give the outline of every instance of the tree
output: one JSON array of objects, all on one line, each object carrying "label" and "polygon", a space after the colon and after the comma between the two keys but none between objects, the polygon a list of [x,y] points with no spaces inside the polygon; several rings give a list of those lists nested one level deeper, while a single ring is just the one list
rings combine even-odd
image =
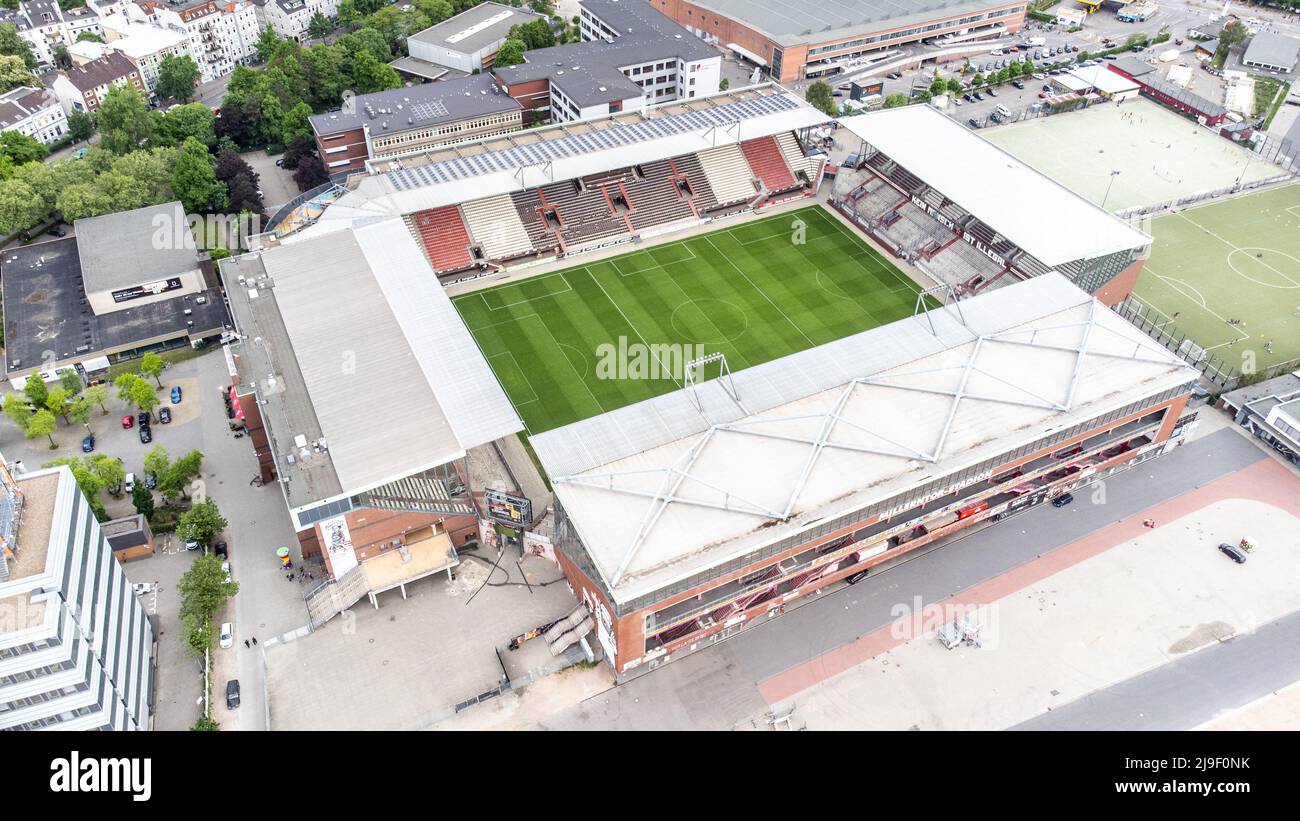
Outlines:
[{"label": "tree", "polygon": [[70,403],[70,395],[66,389],[60,385],[49,390],[46,397],[45,404],[46,409],[56,416],[63,416],[65,424],[69,423],[68,414]]},{"label": "tree", "polygon": [[322,40],[329,35],[333,31],[334,27],[333,23],[324,15],[317,10],[312,16],[308,24],[308,33],[310,37]]},{"label": "tree", "polygon": [[338,10],[337,17],[338,24],[341,28],[350,29],[362,20],[362,17],[356,6],[355,0],[341,0]]},{"label": "tree", "polygon": [[144,469],[146,473],[153,475],[155,479],[160,480],[168,471],[171,465],[170,457],[164,446],[156,444],[146,454],[144,460]]},{"label": "tree", "polygon": [[55,416],[49,411],[45,409],[39,409],[29,417],[25,431],[26,439],[33,439],[45,434],[50,442],[50,450],[57,449],[58,445],[53,439],[51,435],[57,424]]},{"label": "tree", "polygon": [[833,116],[838,113],[838,106],[833,97],[833,91],[830,85],[823,81],[819,80],[813,82],[806,91],[806,100],[817,109],[828,115]]},{"label": "tree", "polygon": [[0,183],[0,232],[7,234],[30,228],[49,213],[49,209],[28,184],[20,180],[10,179]]},{"label": "tree", "polygon": [[82,395],[89,403],[100,406],[102,415],[108,413],[105,403],[107,398],[107,388],[103,385],[94,385],[85,389]]},{"label": "tree", "polygon": [[16,26],[12,23],[2,23],[0,27],[0,55],[15,55],[23,59],[24,63],[28,69],[36,68],[37,62],[32,44],[27,40],[18,34]]},{"label": "tree", "polygon": [[2,413],[21,429],[26,429],[32,413],[24,396],[17,393],[9,393],[4,396],[2,407]]},{"label": "tree", "polygon": [[23,388],[23,392],[29,402],[37,408],[43,407],[48,396],[48,388],[38,369],[33,367]]},{"label": "tree", "polygon": [[329,174],[321,159],[315,155],[304,158],[300,161],[293,177],[300,190],[304,192],[329,182]]},{"label": "tree", "polygon": [[504,68],[524,63],[525,44],[519,39],[505,39],[493,62],[494,68]]},{"label": "tree", "polygon": [[228,522],[221,514],[214,500],[208,497],[190,507],[179,519],[176,532],[179,537],[186,540],[193,539],[204,545],[210,544],[214,537],[228,526]]},{"label": "tree", "polygon": [[226,188],[216,177],[214,171],[214,161],[207,149],[198,139],[189,136],[182,146],[172,174],[172,189],[183,204],[187,212],[207,213],[222,210],[227,204]]},{"label": "tree", "polygon": [[962,92],[963,88],[961,81],[954,78],[947,80],[946,86],[947,90],[950,94],[958,94]]},{"label": "tree", "polygon": [[402,86],[401,78],[392,67],[380,61],[369,51],[362,51],[354,56],[352,68],[353,89],[359,94],[363,94],[398,88]]},{"label": "tree", "polygon": [[268,24],[262,31],[259,36],[255,46],[258,59],[261,62],[268,62],[277,52],[280,46],[283,42],[276,34],[273,28]]},{"label": "tree", "polygon": [[25,86],[40,88],[42,84],[29,70],[21,57],[14,55],[0,56],[0,94],[16,88]]},{"label": "tree", "polygon": [[203,456],[201,452],[194,450],[170,464],[165,474],[159,476],[159,491],[168,499],[172,499],[178,493],[188,498],[187,488],[192,481],[200,476]]},{"label": "tree", "polygon": [[930,86],[930,92],[935,95],[940,95],[946,93],[948,86],[946,81],[940,77],[936,76]]},{"label": "tree", "polygon": [[75,42],[83,42],[83,41],[99,43],[104,43],[103,39],[94,33],[88,30],[82,30],[76,38]]},{"label": "tree", "polygon": [[153,131],[154,123],[144,98],[133,86],[124,85],[111,88],[107,93],[98,111],[97,118],[101,135],[101,146],[112,153],[123,154],[139,148],[146,143]]},{"label": "tree", "polygon": [[69,396],[81,393],[84,386],[78,373],[73,368],[66,368],[58,371],[59,384],[68,392]]},{"label": "tree", "polygon": [[83,425],[86,429],[88,433],[92,433],[89,423],[93,410],[93,404],[83,395],[77,395],[71,402],[68,407],[67,417],[73,422]]},{"label": "tree", "polygon": [[281,135],[281,143],[287,145],[295,139],[300,137],[309,138],[314,134],[309,118],[313,115],[311,107],[305,102],[299,102],[290,109],[286,114]]},{"label": "tree", "polygon": [[528,7],[534,12],[542,15],[549,16],[553,14],[555,10],[552,0],[528,0]]},{"label": "tree", "polygon": [[91,470],[105,488],[115,488],[120,487],[125,477],[125,471],[120,459],[104,454],[94,454],[86,457],[84,461],[89,470]]},{"label": "tree", "polygon": [[284,167],[291,170],[296,169],[299,163],[303,158],[315,155],[316,145],[313,139],[305,137],[299,137],[288,143],[284,157]]},{"label": "tree", "polygon": [[50,154],[47,146],[32,138],[16,131],[5,131],[0,136],[0,153],[10,158],[16,166],[31,162],[43,160]]},{"label": "tree", "polygon": [[[195,635],[197,639],[187,637],[187,643],[199,657],[210,647],[212,635],[212,618],[230,597],[238,593],[239,587],[237,583],[227,581],[220,558],[212,554],[206,554],[197,558],[179,581],[178,586],[181,596],[180,616],[187,629],[187,633]],[[182,521],[204,505],[199,504],[182,516]],[[181,525],[176,531],[181,535]]]},{"label": "tree", "polygon": [[205,715],[199,717],[191,728],[191,731],[208,732],[214,732],[220,730],[220,724],[209,716]]},{"label": "tree", "polygon": [[193,58],[188,55],[168,55],[163,57],[158,66],[158,78],[156,82],[155,89],[159,96],[165,99],[173,99],[187,101],[192,98],[200,76],[200,71]]},{"label": "tree", "polygon": [[131,390],[131,402],[142,411],[149,414],[160,402],[154,387],[145,380],[139,379],[133,386]]},{"label": "tree", "polygon": [[143,356],[140,366],[140,373],[154,378],[158,388],[162,388],[160,377],[166,366],[166,364],[162,357],[155,352],[149,352]]},{"label": "tree", "polygon": [[68,467],[82,493],[86,496],[93,513],[99,522],[107,521],[108,517],[99,495],[105,485],[92,467],[90,460],[82,460],[75,457],[65,457],[43,464],[45,468],[64,466]]},{"label": "tree", "polygon": [[517,39],[524,43],[526,50],[530,50],[555,46],[555,36],[548,20],[540,18],[527,23],[512,26],[507,33],[508,38]]},{"label": "tree", "polygon": [[909,104],[910,100],[906,94],[896,93],[887,96],[883,103],[883,108],[891,108],[905,106]]},{"label": "tree", "polygon": [[146,520],[151,520],[154,514],[154,501],[152,492],[147,488],[143,482],[138,482],[133,487],[131,493],[133,505],[137,513],[145,517]]},{"label": "tree", "polygon": [[55,66],[60,69],[65,70],[70,69],[72,64],[70,55],[66,45],[61,43],[54,45],[52,51],[53,61]]},{"label": "tree", "polygon": [[186,139],[193,137],[197,139],[206,147],[210,148],[216,144],[215,115],[207,105],[200,103],[191,103],[174,107],[165,114],[156,114],[155,132],[151,140],[153,145],[163,147],[174,147],[182,145]]},{"label": "tree", "polygon": [[985,78],[983,74],[977,72],[974,76],[971,81],[972,86],[982,86],[985,82]]},{"label": "tree", "polygon": [[719,81],[719,91],[725,91],[729,89],[730,83],[729,78],[723,78]]},{"label": "tree", "polygon": [[255,177],[241,175],[233,179],[228,185],[228,197],[231,211],[238,213],[249,213],[265,216],[265,207],[261,196],[254,181]]}]

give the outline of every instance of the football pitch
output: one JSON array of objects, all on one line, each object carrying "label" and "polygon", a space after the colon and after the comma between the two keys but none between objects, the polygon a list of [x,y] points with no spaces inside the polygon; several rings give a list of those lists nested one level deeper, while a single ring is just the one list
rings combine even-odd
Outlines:
[{"label": "football pitch", "polygon": [[[1300,185],[1291,185],[1158,217],[1152,224],[1153,248],[1133,293],[1148,318],[1186,335],[1209,352],[1242,370],[1248,356],[1254,356],[1257,371],[1300,357]],[[1243,324],[1229,324],[1229,320],[1240,320]],[[1272,352],[1265,350],[1271,340]]]},{"label": "football pitch", "polygon": [[[677,389],[683,385],[682,361],[720,352],[733,372],[912,315],[919,287],[820,206],[814,206],[459,296],[452,300],[530,432],[538,433]],[[700,378],[716,377],[715,365]]]}]

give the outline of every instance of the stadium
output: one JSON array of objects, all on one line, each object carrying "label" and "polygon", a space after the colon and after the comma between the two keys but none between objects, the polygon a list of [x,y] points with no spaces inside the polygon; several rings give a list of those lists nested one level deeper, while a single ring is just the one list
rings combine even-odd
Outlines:
[{"label": "stadium", "polygon": [[[253,438],[266,481],[279,480],[304,547],[323,544],[334,580],[308,600],[315,624],[365,595],[407,583],[406,573],[450,572],[477,516],[479,539],[493,545],[501,522],[476,501],[495,479],[476,472],[476,454],[522,434],[555,494],[536,521],[512,524],[549,544],[575,595],[587,604],[605,658],[619,674],[651,667],[782,613],[804,595],[868,571],[977,522],[1014,514],[1177,446],[1192,428],[1182,411],[1197,372],[1106,307],[1130,291],[1150,238],[1060,187],[925,106],[842,119],[839,133],[862,141],[857,168],[842,168],[830,208],[812,197],[829,170],[819,146],[827,117],[772,84],[377,161],[342,186],[308,193],[253,252],[221,263],[240,338],[230,352],[233,390],[259,427]],[[349,539],[375,512],[430,515],[438,542],[421,561],[365,581]],[[375,423],[372,397],[397,388],[420,413]],[[655,359],[644,375],[624,361],[610,372],[606,354],[628,358],[635,347]],[[324,303],[355,305],[355,323],[337,324]]]},{"label": "stadium", "polygon": [[[836,180],[831,204],[898,258],[915,265],[938,281],[966,295],[1056,271],[1109,306],[1120,302],[1134,289],[1150,237],[1044,176],[929,106],[909,106],[840,119],[840,127],[862,141],[851,168],[842,169]],[[962,157],[959,166],[950,158]]]}]

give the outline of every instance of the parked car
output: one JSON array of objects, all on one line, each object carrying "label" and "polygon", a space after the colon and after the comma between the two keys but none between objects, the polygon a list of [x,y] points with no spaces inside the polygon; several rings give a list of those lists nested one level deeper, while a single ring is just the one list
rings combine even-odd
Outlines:
[{"label": "parked car", "polygon": [[217,556],[224,559],[228,558],[228,547],[226,541],[216,541],[213,546],[213,553]]},{"label": "parked car", "polygon": [[150,413],[146,411],[143,411],[138,414],[137,421],[141,427],[149,427],[151,424],[151,417]]},{"label": "parked car", "polygon": [[129,493],[133,491],[136,481],[134,473],[126,473],[124,481],[124,488],[127,493]]},{"label": "parked car", "polygon": [[169,408],[163,407],[158,411],[160,424],[168,424],[171,420],[171,413]]},{"label": "parked car", "polygon": [[987,94],[992,97],[996,97],[997,95],[995,89],[991,88],[987,89]]},{"label": "parked car", "polygon": [[985,98],[981,92],[975,92],[973,96],[974,96],[975,100],[977,100],[981,101]]},{"label": "parked car", "polygon": [[1238,564],[1243,564],[1246,560],[1245,552],[1238,546],[1226,543],[1221,543],[1218,549]]},{"label": "parked car", "polygon": [[902,74],[899,72],[892,72],[886,75],[887,79],[891,79],[896,80],[901,78]]},{"label": "parked car", "polygon": [[1066,493],[1060,496],[1059,496],[1052,500],[1052,504],[1054,507],[1061,508],[1068,505],[1073,502],[1074,498],[1071,493]]},{"label": "parked car", "polygon": [[220,630],[220,648],[227,649],[233,646],[233,628],[231,623],[222,623]]},{"label": "parked car", "polygon": [[47,230],[46,234],[57,237],[62,237],[66,236],[66,230],[60,225],[56,225]]},{"label": "parked car", "polygon": [[139,428],[139,439],[142,444],[148,444],[152,441],[152,437],[150,427],[144,426]]},{"label": "parked car", "polygon": [[1037,94],[1039,99],[1046,99],[1051,96],[1049,92],[1045,91],[1041,91]]},{"label": "parked car", "polygon": [[1114,61],[1118,59],[1117,55],[1111,54],[1102,55],[1102,59],[1109,61]]},{"label": "parked car", "polygon": [[134,425],[134,417],[131,415],[125,415],[121,421],[121,425],[123,429],[131,429]]},{"label": "parked car", "polygon": [[1025,83],[1021,80],[1017,79],[1012,81],[1012,85],[1018,89],[1023,90],[1026,88]]},{"label": "parked car", "polygon": [[225,577],[226,582],[232,582],[231,570],[229,561],[223,561],[221,566]]},{"label": "parked car", "polygon": [[284,168],[285,158],[278,158],[275,163],[276,166],[280,168]]},{"label": "parked car", "polygon": [[185,540],[185,545],[186,549],[192,551],[197,550],[201,547],[201,543],[197,540],[193,538],[189,538]]},{"label": "parked car", "polygon": [[182,400],[182,390],[180,386],[172,386],[170,394],[170,399],[172,404],[179,404]]},{"label": "parked car", "polygon": [[155,474],[151,472],[145,472],[143,481],[146,488],[153,491],[157,486],[157,479]]},{"label": "parked car", "polygon": [[977,129],[981,127],[979,120],[973,117],[968,119],[968,124],[973,128]]},{"label": "parked car", "polygon": [[240,687],[238,679],[228,681],[226,689],[226,703],[227,709],[237,709],[240,705]]},{"label": "parked car", "polygon": [[92,435],[86,435],[81,442],[81,448],[84,453],[92,453],[95,447],[95,437]]}]

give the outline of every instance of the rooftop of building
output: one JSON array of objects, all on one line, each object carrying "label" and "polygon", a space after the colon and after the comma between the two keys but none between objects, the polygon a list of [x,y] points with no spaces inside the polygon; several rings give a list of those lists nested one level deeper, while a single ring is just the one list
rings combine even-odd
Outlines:
[{"label": "rooftop of building", "polygon": [[29,87],[17,87],[0,96],[0,129],[7,129],[41,111],[60,104],[54,94],[48,90]]},{"label": "rooftop of building", "polygon": [[465,54],[473,54],[505,38],[511,27],[528,23],[544,17],[526,8],[518,8],[495,2],[485,2],[410,36],[409,40],[428,44]]},{"label": "rooftop of building", "polygon": [[692,0],[696,6],[737,21],[764,34],[770,39],[785,46],[827,42],[866,33],[904,27],[910,24],[960,16],[976,11],[1015,5],[1004,0],[836,0],[832,2],[811,4],[797,0]]},{"label": "rooftop of building", "polygon": [[53,518],[62,477],[71,482],[71,475],[65,467],[37,472],[32,475],[14,477],[17,491],[22,494],[21,523],[17,530],[15,556],[6,561],[8,578],[0,582],[0,612],[19,614],[17,618],[0,618],[0,633],[15,629],[22,629],[42,620],[44,603],[38,599],[33,599],[31,591],[12,592],[13,589],[24,587],[21,580],[45,572],[49,559],[49,544],[53,528]]},{"label": "rooftop of building", "polygon": [[1242,58],[1244,63],[1254,63],[1273,66],[1294,67],[1300,58],[1300,39],[1262,30],[1253,36]]},{"label": "rooftop of building", "polygon": [[141,513],[128,516],[100,523],[100,529],[111,548],[117,550],[136,546],[147,543],[151,533],[147,519]]},{"label": "rooftop of building", "polygon": [[524,64],[493,70],[506,86],[544,79],[559,87],[579,108],[641,96],[645,91],[625,76],[620,69],[668,59],[676,59],[688,63],[719,57],[719,53],[688,31],[641,0],[588,0],[583,6],[612,24],[620,33],[613,41],[586,41],[527,51]]},{"label": "rooftop of building", "polygon": [[939,309],[733,373],[734,398],[716,379],[529,438],[553,484],[556,496],[616,601],[626,602],[745,556],[821,522],[852,513],[997,458],[1052,434],[1195,382],[1197,372],[1060,275],[1051,273]]},{"label": "rooftop of building", "polygon": [[136,66],[126,54],[118,51],[109,51],[101,57],[59,73],[83,93],[115,82],[138,72]]},{"label": "rooftop of building", "polygon": [[368,164],[373,173],[354,177],[346,194],[328,207],[319,221],[285,241],[346,228],[357,220],[406,214],[451,203],[460,203],[649,161],[693,153],[744,140],[822,124],[828,117],[779,85],[768,83],[686,100],[679,100],[636,111],[499,135],[386,160],[372,160]]},{"label": "rooftop of building", "polygon": [[1125,55],[1114,61],[1110,61],[1108,68],[1112,68],[1120,70],[1124,73],[1133,77],[1139,77],[1150,74],[1156,71],[1156,68],[1152,65],[1131,55]]},{"label": "rooftop of building", "polygon": [[1285,374],[1224,393],[1222,398],[1233,406],[1239,407],[1270,399],[1276,402],[1285,401],[1293,396],[1300,397],[1300,370]]},{"label": "rooftop of building", "polygon": [[[458,459],[470,448],[519,431],[524,427],[402,219],[390,219],[222,261],[221,268],[240,335],[241,377],[256,384],[291,509],[364,491]],[[398,403],[382,401],[385,396],[401,396]],[[347,305],[346,316],[340,315],[338,305]]]},{"label": "rooftop of building", "polygon": [[200,270],[199,254],[182,203],[174,202],[76,220],[74,224],[82,274],[87,292],[116,290]]},{"label": "rooftop of building", "polygon": [[1150,245],[1149,236],[1039,172],[930,106],[905,106],[840,119],[840,125],[884,153],[1045,265],[1054,266]]},{"label": "rooftop of building", "polygon": [[115,15],[105,19],[103,27],[119,35],[117,39],[110,40],[107,44],[110,48],[121,51],[130,57],[139,59],[169,48],[174,48],[187,42],[186,35],[160,26],[128,20],[122,15]]},{"label": "rooftop of building", "polygon": [[1227,109],[1222,105],[1197,94],[1178,84],[1162,78],[1153,73],[1141,76],[1136,78],[1140,85],[1164,95],[1178,102],[1207,117],[1221,117],[1227,114]]},{"label": "rooftop of building", "polygon": [[522,106],[498,87],[489,74],[479,74],[403,88],[360,95],[353,99],[348,109],[314,115],[309,119],[317,136],[327,136],[368,126],[372,138],[405,131],[495,114],[521,110]]},{"label": "rooftop of building", "polygon": [[1139,89],[1137,82],[1109,69],[1104,64],[1071,69],[1067,76],[1071,75],[1084,83],[1089,87],[1095,88],[1104,93],[1112,94]]},{"label": "rooftop of building", "polygon": [[172,337],[183,333],[219,330],[225,325],[226,315],[220,289],[210,288],[202,293],[135,306],[100,316],[89,307],[82,273],[77,236],[4,250],[0,263],[0,283],[4,297],[6,372],[25,372],[53,356],[55,362],[80,361],[99,352],[123,350],[149,340]]}]

